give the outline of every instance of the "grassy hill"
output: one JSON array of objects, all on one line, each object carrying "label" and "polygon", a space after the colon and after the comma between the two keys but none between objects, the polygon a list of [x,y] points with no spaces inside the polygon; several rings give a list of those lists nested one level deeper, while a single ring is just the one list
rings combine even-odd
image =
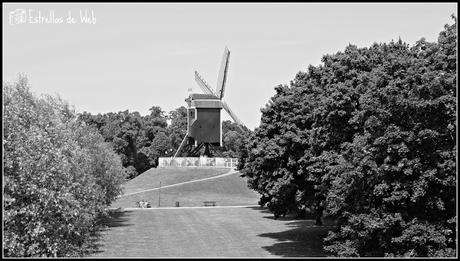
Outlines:
[{"label": "grassy hill", "polygon": [[[121,197],[111,206],[115,207],[134,208],[137,201],[146,200],[152,204],[152,209],[124,209],[113,211],[110,218],[104,221],[108,228],[99,234],[93,257],[243,257],[316,257],[325,255],[322,246],[322,239],[332,227],[328,226],[314,226],[314,220],[297,220],[290,216],[284,217],[274,220],[273,215],[265,208],[247,206],[257,204],[260,195],[247,188],[246,180],[237,172],[226,175],[230,169],[192,168],[162,168],[150,170],[125,184],[126,194],[148,189],[157,188],[161,179],[163,186],[182,183],[174,186],[161,189],[161,207],[157,209],[160,190],[152,190]],[[226,207],[186,208],[186,206],[201,206],[203,201],[216,201],[217,205]],[[180,202],[180,207],[174,207],[176,200]],[[182,184],[189,181],[194,182]]]},{"label": "grassy hill", "polygon": [[223,174],[229,171],[229,169],[223,168],[152,168],[133,179],[124,184],[124,193],[128,194],[148,189],[155,188],[159,187],[161,180],[161,185],[163,186],[195,180],[200,179],[216,176]]},{"label": "grassy hill", "polygon": [[[256,205],[259,199],[259,195],[248,188],[245,179],[239,176],[239,173],[226,176],[190,183],[168,188],[163,188],[161,190],[155,190],[122,197],[112,204],[112,207],[124,207],[122,208],[136,207],[136,201],[145,200],[151,203],[152,207],[158,207],[159,197],[160,197],[160,207],[171,207],[175,206],[175,202],[179,202],[180,206],[202,206],[203,201],[216,201],[217,206]],[[158,169],[151,169],[125,184],[125,194],[142,191],[147,189],[158,188],[161,180],[162,186],[175,184],[189,181],[218,176],[222,174],[227,173],[230,169],[194,168],[160,168]]]}]

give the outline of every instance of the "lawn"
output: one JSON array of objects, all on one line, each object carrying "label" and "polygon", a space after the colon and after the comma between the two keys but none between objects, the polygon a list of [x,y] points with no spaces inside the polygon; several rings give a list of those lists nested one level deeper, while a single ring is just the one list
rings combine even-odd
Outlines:
[{"label": "lawn", "polygon": [[[119,198],[111,207],[120,208],[106,223],[109,229],[101,232],[95,257],[312,257],[325,255],[322,249],[322,239],[331,227],[316,227],[313,220],[298,220],[288,217],[274,220],[271,212],[258,207],[230,207],[257,205],[259,195],[248,188],[245,180],[238,172],[230,175],[135,194]],[[153,169],[128,182],[125,186],[128,193],[154,188],[162,179],[162,186],[217,176],[228,172],[230,169],[194,169],[177,168],[173,169]],[[154,208],[146,209],[123,209],[135,207],[139,200],[148,200]],[[216,201],[217,207],[189,208],[202,206],[203,201]],[[174,207],[176,202],[180,202],[180,207]],[[158,209],[159,195],[161,200]]]},{"label": "lawn", "polygon": [[232,208],[208,208],[143,209],[117,212],[111,219],[107,221],[108,229],[102,232],[98,250],[92,257],[316,257],[325,255],[322,249],[322,239],[331,228],[327,226],[321,227],[315,226],[313,220],[298,220],[288,217],[274,220],[273,215],[264,209],[256,207]]},{"label": "lawn", "polygon": [[[248,188],[245,179],[239,176],[238,173],[214,179],[206,180],[163,189],[159,190],[149,191],[120,198],[111,205],[115,208],[121,207],[126,208],[136,207],[136,201],[145,200],[151,203],[152,207],[158,207],[159,203],[158,199],[160,196],[160,207],[174,207],[177,201],[181,206],[202,206],[203,201],[216,201],[217,206],[252,205],[257,205],[260,196],[255,192]],[[206,172],[200,176],[198,173],[194,173],[194,177],[211,175]],[[185,180],[177,176],[174,180]],[[217,175],[223,174],[221,171],[216,171]],[[188,173],[182,173],[182,175],[188,175]],[[134,182],[139,183],[135,179]],[[151,181],[155,180],[152,177]],[[147,187],[144,183],[144,188]]]},{"label": "lawn", "polygon": [[227,168],[153,168],[128,181],[124,186],[124,193],[127,194],[148,189],[159,187],[161,181],[162,186],[185,182],[193,180],[211,177],[226,173],[231,170]]}]

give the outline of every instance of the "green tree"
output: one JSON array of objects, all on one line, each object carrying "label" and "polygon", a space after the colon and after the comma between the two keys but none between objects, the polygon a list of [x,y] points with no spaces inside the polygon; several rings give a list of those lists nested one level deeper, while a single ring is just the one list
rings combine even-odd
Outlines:
[{"label": "green tree", "polygon": [[173,155],[179,147],[186,134],[187,130],[187,111],[186,107],[182,106],[170,112],[168,116],[170,123],[168,127],[168,130],[170,141],[171,150],[169,156],[173,156]]},{"label": "green tree", "polygon": [[327,251],[336,256],[455,256],[456,204],[455,200],[456,116],[456,17],[455,24],[446,26],[436,43],[429,43],[422,39],[411,47],[401,41],[373,45],[367,49],[350,45],[342,52],[332,55],[325,55],[320,66],[310,66],[306,72],[299,72],[289,86],[281,85],[275,88],[276,93],[262,111],[261,123],[243,150],[245,156],[241,170],[248,179],[248,186],[262,194],[261,204],[267,203],[275,215],[291,210],[313,210],[319,218],[323,212],[338,220],[338,228],[325,239]]},{"label": "green tree", "polygon": [[380,68],[376,68],[380,74],[375,80],[386,79],[385,84],[380,85],[368,84],[369,90],[362,95],[362,104],[352,119],[362,131],[356,134],[353,141],[343,145],[343,157],[346,161],[340,174],[335,179],[328,196],[328,209],[330,213],[341,218],[343,223],[340,229],[328,236],[326,249],[336,255],[357,256],[455,256],[456,204],[455,200],[456,132],[456,17],[455,24],[446,26],[444,31],[440,33],[437,43],[428,43],[423,39],[419,41],[411,48],[396,45],[390,51]]},{"label": "green tree", "polygon": [[97,128],[107,142],[112,143],[115,150],[120,156],[129,178],[133,178],[152,167],[156,167],[159,156],[165,156],[164,152],[168,150],[163,147],[156,148],[152,144],[163,138],[167,129],[167,118],[159,106],[154,106],[150,109],[150,115],[142,116],[137,112],[122,111],[115,113],[111,112],[106,114],[91,115],[90,113],[84,112],[79,115],[79,119],[89,125]]},{"label": "green tree", "polygon": [[241,149],[245,143],[245,139],[250,135],[251,131],[244,126],[238,126],[238,124],[228,120],[222,122],[222,139],[223,143],[222,145],[221,152],[222,156],[227,157],[240,158],[241,154]]},{"label": "green tree", "polygon": [[124,180],[125,173],[122,167],[120,159],[113,151],[110,145],[104,142],[101,135],[78,120],[74,111],[65,101],[49,96],[38,98],[31,93],[26,76],[21,76],[15,84],[3,83],[4,161],[4,233],[3,247],[5,256],[15,257],[62,256],[82,256],[87,250],[89,236],[97,229],[96,219],[105,213],[105,209],[121,192],[121,184]]}]

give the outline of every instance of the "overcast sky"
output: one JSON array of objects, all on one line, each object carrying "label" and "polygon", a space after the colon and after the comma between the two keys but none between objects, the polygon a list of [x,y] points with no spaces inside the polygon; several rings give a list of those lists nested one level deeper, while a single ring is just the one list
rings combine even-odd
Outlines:
[{"label": "overcast sky", "polygon": [[[231,108],[248,127],[253,129],[259,125],[261,115],[260,110],[274,93],[275,85],[290,83],[298,71],[304,71],[309,64],[318,65],[323,55],[342,51],[349,43],[365,48],[376,42],[388,42],[399,38],[411,45],[424,36],[429,41],[435,41],[446,23],[452,24],[451,14],[457,15],[457,3],[447,3],[399,4],[395,3],[365,4],[258,3],[248,4],[238,3],[216,4],[201,3],[129,4],[3,4],[3,81],[15,81],[19,72],[27,73],[34,93],[57,94],[74,105],[78,112],[88,111],[94,113],[116,112],[128,109],[145,115],[152,106],[159,106],[166,112],[185,105],[189,87],[201,92],[194,80],[194,69],[198,71],[211,86],[215,87],[219,68],[225,46],[231,51],[225,99]],[[80,13],[84,16],[86,10],[88,20],[81,21]],[[224,119],[230,119],[223,111]]]}]

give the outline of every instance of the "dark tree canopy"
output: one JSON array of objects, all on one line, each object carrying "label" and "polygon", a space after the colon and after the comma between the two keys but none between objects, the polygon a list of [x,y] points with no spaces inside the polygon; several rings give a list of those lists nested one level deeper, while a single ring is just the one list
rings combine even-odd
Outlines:
[{"label": "dark tree canopy", "polygon": [[160,107],[154,106],[149,110],[150,114],[143,116],[137,112],[121,111],[117,113],[112,113],[93,115],[86,112],[80,114],[80,119],[92,126],[96,127],[103,136],[105,140],[112,143],[116,152],[121,156],[122,162],[124,167],[128,168],[129,178],[133,178],[139,174],[151,168],[157,166],[157,161],[158,157],[166,155],[170,148],[168,136],[167,122],[167,118]]},{"label": "dark tree canopy", "polygon": [[276,215],[289,210],[296,211],[301,210],[316,211],[337,219],[339,225],[325,240],[327,252],[339,256],[455,256],[456,206],[455,197],[456,187],[456,83],[457,50],[456,17],[455,24],[446,26],[434,44],[421,39],[412,47],[401,41],[377,44],[367,48],[358,48],[352,45],[347,46],[343,52],[324,56],[320,66],[310,66],[306,72],[299,72],[290,84],[276,87],[276,93],[262,111],[261,123],[242,150],[241,171],[248,179],[248,186],[262,194],[261,204],[267,204]]},{"label": "dark tree canopy", "polygon": [[[187,111],[186,107],[182,106],[174,110],[169,113],[169,118],[171,122],[169,126],[170,134],[170,140],[172,148],[176,149],[179,148],[180,144],[185,136],[185,135],[187,131]],[[173,153],[176,151],[172,152]]]}]

